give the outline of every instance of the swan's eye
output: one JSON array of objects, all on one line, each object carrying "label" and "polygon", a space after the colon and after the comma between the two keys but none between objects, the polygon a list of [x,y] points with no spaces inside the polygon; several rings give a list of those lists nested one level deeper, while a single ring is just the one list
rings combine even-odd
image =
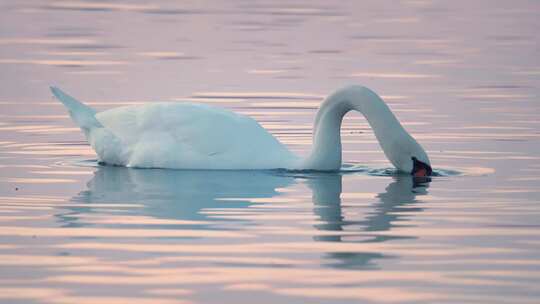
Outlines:
[{"label": "swan's eye", "polygon": [[413,169],[411,173],[414,177],[423,177],[430,176],[432,173],[432,168],[428,165],[420,161],[415,157],[412,157],[413,165]]}]

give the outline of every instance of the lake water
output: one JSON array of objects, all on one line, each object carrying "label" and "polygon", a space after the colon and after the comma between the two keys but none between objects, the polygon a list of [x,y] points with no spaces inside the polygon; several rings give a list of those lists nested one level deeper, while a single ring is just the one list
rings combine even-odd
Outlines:
[{"label": "lake water", "polygon": [[[536,303],[540,302],[540,3],[536,1],[377,1],[327,2],[177,1],[2,1],[0,10],[0,302],[13,303]],[[322,98],[339,87],[354,83],[364,84],[382,95],[401,121],[426,149],[439,175],[424,183],[388,173],[390,167],[363,117],[350,113],[343,124],[344,160],[354,169],[340,174],[263,171],[252,172],[144,170],[97,166],[94,154],[62,106],[53,98],[47,87],[55,84],[99,110],[141,102],[186,100],[218,105],[253,117],[296,152],[304,155],[310,150],[312,121]]]}]

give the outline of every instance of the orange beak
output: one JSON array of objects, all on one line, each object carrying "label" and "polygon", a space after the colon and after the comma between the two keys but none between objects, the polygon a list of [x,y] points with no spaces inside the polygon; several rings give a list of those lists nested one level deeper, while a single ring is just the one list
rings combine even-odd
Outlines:
[{"label": "orange beak", "polygon": [[422,168],[418,170],[414,173],[414,177],[424,177],[428,176],[427,171],[425,168]]}]

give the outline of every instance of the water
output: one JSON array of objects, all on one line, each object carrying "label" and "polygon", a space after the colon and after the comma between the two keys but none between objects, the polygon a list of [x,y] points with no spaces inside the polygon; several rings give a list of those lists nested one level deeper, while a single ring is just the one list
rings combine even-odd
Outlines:
[{"label": "water", "polygon": [[[540,5],[533,1],[382,1],[340,2],[338,7],[325,2],[173,2],[156,0],[144,2],[106,1],[0,1],[0,302],[13,303],[250,303],[538,303],[540,296],[540,205],[540,127],[539,86]],[[55,84],[100,110],[140,102],[188,100],[218,105],[252,116],[296,152],[305,156],[311,144],[311,124],[321,98],[342,85],[360,82],[381,94],[407,128],[427,149],[438,175],[425,182],[393,174],[364,118],[350,113],[343,124],[344,158],[348,164],[342,173],[262,171],[226,172],[143,170],[97,166],[95,156],[60,104],[52,98],[47,86]]]}]

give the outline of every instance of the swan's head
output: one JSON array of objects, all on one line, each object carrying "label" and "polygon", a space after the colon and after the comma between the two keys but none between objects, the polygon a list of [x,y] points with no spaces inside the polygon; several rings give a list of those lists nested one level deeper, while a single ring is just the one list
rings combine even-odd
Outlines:
[{"label": "swan's head", "polygon": [[428,163],[420,161],[415,157],[414,156],[412,157],[413,167],[411,174],[415,177],[423,177],[430,176],[432,173],[432,169],[430,165]]},{"label": "swan's head", "polygon": [[411,137],[412,141],[412,146],[404,156],[406,160],[402,166],[402,171],[409,173],[415,177],[422,177],[431,176],[432,172],[430,161],[424,149]]},{"label": "swan's head", "polygon": [[385,153],[389,159],[399,171],[413,175],[415,177],[421,177],[430,176],[432,172],[431,164],[426,152],[416,141],[413,137],[408,134],[402,134],[402,136],[395,140],[390,144],[390,149],[385,149]]}]

